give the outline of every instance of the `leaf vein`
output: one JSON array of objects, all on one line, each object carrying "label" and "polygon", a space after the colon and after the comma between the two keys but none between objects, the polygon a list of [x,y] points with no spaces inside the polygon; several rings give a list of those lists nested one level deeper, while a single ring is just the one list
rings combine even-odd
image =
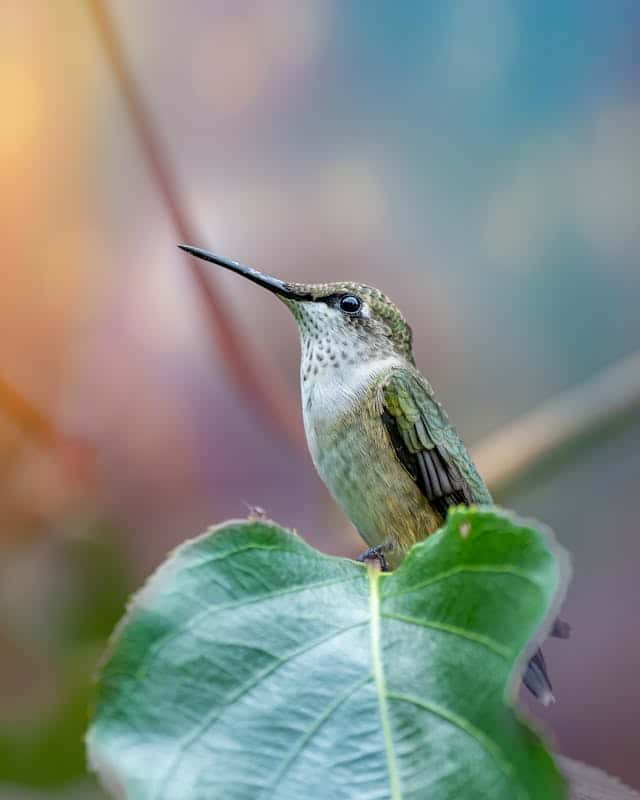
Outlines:
[{"label": "leaf vein", "polygon": [[413,696],[397,692],[388,692],[387,697],[391,700],[409,703],[428,712],[449,723],[457,728],[470,738],[474,739],[492,758],[506,778],[512,783],[521,800],[529,800],[528,792],[513,782],[515,774],[515,767],[509,760],[500,746],[486,734],[467,719],[437,704],[422,700]]},{"label": "leaf vein", "polygon": [[266,789],[270,792],[273,792],[281,782],[288,771],[294,759],[302,753],[307,745],[322,726],[340,706],[345,702],[358,690],[373,680],[373,676],[369,674],[358,680],[330,704],[325,709],[321,715],[315,719],[313,723],[304,733],[302,737],[298,740],[285,759],[276,773],[273,780]]},{"label": "leaf vein", "polygon": [[312,583],[300,584],[270,593],[257,595],[251,598],[218,605],[212,604],[208,605],[202,610],[179,627],[158,639],[149,649],[144,660],[146,662],[152,657],[161,653],[172,641],[190,631],[211,614],[216,614],[230,610],[296,593],[325,587],[357,580],[363,576],[359,574],[349,577],[345,577]]},{"label": "leaf vein", "polygon": [[463,638],[483,646],[505,659],[510,661],[513,657],[511,649],[501,644],[493,638],[453,625],[432,620],[422,619],[390,612],[381,612],[381,616],[388,619],[394,619],[405,623],[422,627],[442,631]]},{"label": "leaf vein", "polygon": [[[384,593],[384,599],[387,600],[413,593],[440,582],[447,580],[460,574],[470,573],[485,574],[501,574],[510,575],[523,580],[530,584],[540,591],[540,587],[539,583],[532,579],[529,573],[525,570],[509,564],[503,565],[461,564],[436,575],[426,580],[411,586],[406,589],[391,593]],[[394,576],[393,573],[386,573],[382,576],[386,578]]]},{"label": "leaf vein", "polygon": [[301,647],[295,649],[286,654],[270,665],[254,675],[250,679],[240,686],[222,703],[203,718],[200,724],[189,733],[177,746],[177,750],[167,767],[165,774],[161,781],[157,796],[159,800],[163,797],[165,789],[173,773],[178,766],[181,757],[190,744],[206,731],[222,714],[227,707],[241,699],[262,680],[267,677],[290,660],[308,652],[328,641],[358,627],[368,624],[370,619],[366,618],[339,629],[335,630],[324,636],[315,639]]}]

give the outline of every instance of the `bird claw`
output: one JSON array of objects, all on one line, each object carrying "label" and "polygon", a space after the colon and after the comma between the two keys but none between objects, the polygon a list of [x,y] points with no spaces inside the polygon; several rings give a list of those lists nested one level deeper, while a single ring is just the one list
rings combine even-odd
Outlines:
[{"label": "bird claw", "polygon": [[382,572],[390,572],[387,561],[384,555],[384,550],[387,549],[385,545],[379,545],[375,547],[370,547],[357,557],[357,561],[364,563],[371,560],[376,560],[378,563]]}]

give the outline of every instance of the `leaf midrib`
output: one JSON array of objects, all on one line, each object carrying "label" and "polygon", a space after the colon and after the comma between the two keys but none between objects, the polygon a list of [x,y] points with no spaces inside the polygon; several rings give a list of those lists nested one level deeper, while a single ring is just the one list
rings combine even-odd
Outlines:
[{"label": "leaf midrib", "polygon": [[[379,584],[380,578],[385,575],[376,567],[369,566],[367,570],[369,582],[369,598],[371,638],[372,671],[377,692],[380,716],[388,768],[391,796],[390,800],[403,800],[390,720],[388,699],[393,699],[409,702],[453,725],[475,740],[493,759],[505,777],[512,782],[515,769],[497,742],[463,718],[446,709],[401,693],[387,691],[382,655],[381,617],[386,617],[413,624],[424,624],[419,620],[381,611]],[[529,795],[524,787],[515,786],[519,800],[529,800]],[[448,578],[455,569],[444,575]],[[431,622],[424,627],[433,627]],[[459,634],[459,629],[450,632]]]},{"label": "leaf midrib", "polygon": [[370,616],[372,669],[376,688],[388,770],[391,795],[391,800],[402,800],[402,795],[399,778],[388,707],[386,683],[382,661],[380,621],[381,616],[379,590],[380,571],[376,568],[369,566],[367,571],[369,582],[369,598]]}]

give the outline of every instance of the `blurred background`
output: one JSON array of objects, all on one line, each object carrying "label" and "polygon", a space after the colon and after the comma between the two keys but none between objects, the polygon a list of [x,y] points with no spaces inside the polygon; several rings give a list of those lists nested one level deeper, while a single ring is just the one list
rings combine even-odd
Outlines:
[{"label": "blurred background", "polygon": [[[298,397],[298,343],[294,322],[272,296],[224,271],[206,270],[208,285],[174,246],[188,233],[197,244],[295,281],[353,279],[377,285],[395,298],[414,328],[416,358],[469,445],[640,348],[640,4],[542,0],[416,1],[260,0],[10,1],[0,9],[0,227],[3,254],[0,295],[0,798],[100,798],[100,792],[85,775],[82,743],[94,666],[127,597],[173,546],[225,518],[245,516],[255,504],[326,552],[354,555],[363,545],[331,502],[303,447]],[[638,617],[640,414],[630,415],[498,493],[499,502],[547,522],[573,557],[574,575],[563,614],[574,625],[571,642],[551,641],[545,649],[559,703],[550,709],[531,708],[560,750],[640,786],[638,751],[640,644]]]}]

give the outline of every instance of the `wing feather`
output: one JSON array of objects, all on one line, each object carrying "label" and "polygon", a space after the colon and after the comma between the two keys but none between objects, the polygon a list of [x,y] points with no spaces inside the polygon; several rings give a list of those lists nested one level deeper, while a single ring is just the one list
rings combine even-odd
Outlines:
[{"label": "wing feather", "polygon": [[[418,372],[407,368],[392,371],[382,383],[382,418],[399,459],[432,506],[445,518],[448,507],[462,503],[492,503],[491,495],[472,462],[464,445],[441,407],[434,398],[432,389]],[[538,650],[531,659],[522,680],[532,693],[546,704],[553,698],[551,686],[542,652]],[[551,635],[568,637],[569,625],[557,619]]]},{"label": "wing feather", "polygon": [[398,457],[429,502],[444,516],[450,506],[465,503],[491,503],[491,496],[471,460],[464,445],[449,422],[445,412],[435,399],[431,387],[417,372],[409,369],[399,369],[390,373],[382,385],[382,417]]}]

